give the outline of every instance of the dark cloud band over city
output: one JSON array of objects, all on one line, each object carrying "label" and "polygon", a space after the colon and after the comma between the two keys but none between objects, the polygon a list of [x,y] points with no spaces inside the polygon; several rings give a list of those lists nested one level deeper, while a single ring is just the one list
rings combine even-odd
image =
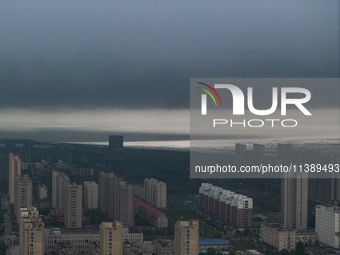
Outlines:
[{"label": "dark cloud band over city", "polygon": [[[0,107],[2,119],[6,119],[6,111],[19,110],[42,112],[50,111],[111,109],[128,110],[184,110],[189,109],[189,82],[191,77],[339,77],[339,2],[335,0],[323,1],[244,1],[179,1],[167,2],[149,1],[79,2],[75,1],[13,2],[2,2],[0,10],[0,56]],[[329,107],[326,101],[320,100],[320,107]],[[318,88],[322,93],[326,96],[328,92]],[[330,92],[329,96],[335,98],[335,94]]]}]

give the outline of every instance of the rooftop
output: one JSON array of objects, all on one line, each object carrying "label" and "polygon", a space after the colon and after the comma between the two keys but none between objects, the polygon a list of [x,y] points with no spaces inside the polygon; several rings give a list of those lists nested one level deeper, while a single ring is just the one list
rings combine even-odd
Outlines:
[{"label": "rooftop", "polygon": [[230,242],[226,239],[222,238],[216,238],[214,239],[199,239],[199,243],[228,243]]},{"label": "rooftop", "polygon": [[147,203],[142,199],[140,197],[136,196],[134,200],[135,204],[141,207],[145,210],[152,214],[154,217],[158,218],[162,216],[165,216],[166,218],[166,214],[153,206]]}]

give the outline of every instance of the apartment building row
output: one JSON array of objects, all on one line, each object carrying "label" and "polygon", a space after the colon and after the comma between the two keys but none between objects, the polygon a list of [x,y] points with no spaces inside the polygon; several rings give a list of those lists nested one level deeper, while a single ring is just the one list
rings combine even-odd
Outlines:
[{"label": "apartment building row", "polygon": [[252,226],[253,210],[253,200],[245,195],[239,194],[208,183],[202,183],[199,189],[199,208],[204,212],[214,216],[225,223],[233,226],[242,227],[248,227]]}]

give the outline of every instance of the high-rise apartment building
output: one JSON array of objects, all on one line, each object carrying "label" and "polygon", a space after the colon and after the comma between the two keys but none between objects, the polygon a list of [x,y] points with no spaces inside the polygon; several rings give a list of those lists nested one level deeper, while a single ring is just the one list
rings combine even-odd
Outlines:
[{"label": "high-rise apartment building", "polygon": [[144,199],[149,203],[158,208],[166,208],[167,190],[166,183],[157,180],[152,178],[148,179],[144,179]]},{"label": "high-rise apartment building", "polygon": [[113,204],[114,196],[114,188],[117,177],[113,174],[115,173],[107,173],[101,172],[99,175],[99,208],[101,212],[109,215],[113,216],[113,212],[114,202]]},{"label": "high-rise apartment building", "polygon": [[64,215],[64,223],[67,228],[82,228],[82,185],[71,184],[68,176],[64,172],[60,172],[52,171],[52,203],[56,203],[54,207],[62,211]]},{"label": "high-rise apartment building", "polygon": [[59,173],[58,171],[52,171],[52,207],[55,208],[57,207],[57,177]]},{"label": "high-rise apartment building", "polygon": [[66,189],[67,187],[70,183],[69,177],[63,172],[58,172],[54,171],[52,174],[52,204],[54,200],[55,201],[55,205],[54,207],[63,211],[64,212],[65,211],[66,195]]},{"label": "high-rise apartment building", "polygon": [[288,175],[284,175],[281,181],[281,222],[284,227],[291,228],[299,230],[307,229],[308,205],[308,176],[302,173],[300,174]]},{"label": "high-rise apartment building", "polygon": [[68,228],[81,228],[82,226],[82,186],[80,185],[76,185],[74,182],[73,184],[69,184],[67,185],[65,190],[66,196],[64,215],[64,223],[67,229]]},{"label": "high-rise apartment building", "polygon": [[315,229],[316,239],[322,244],[330,246],[334,248],[340,248],[340,207],[336,206],[329,206],[329,207],[318,205],[316,207]]},{"label": "high-rise apartment building", "polygon": [[174,236],[175,241],[174,254],[177,255],[185,255],[198,254],[199,252],[199,221],[197,220],[191,220],[189,221],[177,221],[175,225],[175,229]]},{"label": "high-rise apartment building", "polygon": [[134,206],[134,198],[133,185],[130,184],[122,180],[118,180],[116,183],[115,196],[114,201],[115,205],[113,217],[112,219],[114,220],[123,222],[124,226],[129,227],[134,226],[134,219],[135,215]]},{"label": "high-rise apartment building", "polygon": [[116,222],[102,222],[100,226],[99,235],[99,246],[100,254],[103,255],[122,255],[123,253],[123,224],[124,223],[115,221]]},{"label": "high-rise apartment building", "polygon": [[20,156],[17,154],[9,153],[9,189],[10,203],[13,204],[14,204],[15,198],[15,180],[17,175],[21,175],[22,160]]},{"label": "high-rise apartment building", "polygon": [[17,175],[16,177],[15,188],[15,197],[14,210],[18,224],[20,220],[20,218],[21,208],[25,208],[29,209],[32,207],[33,199],[33,191],[32,182],[28,175],[21,176]]},{"label": "high-rise apartment building", "polygon": [[99,179],[99,192],[100,196],[99,201],[99,206],[102,213],[106,213],[112,220],[124,222],[123,223],[125,227],[129,227],[134,225],[134,200],[133,185],[123,181],[123,179],[116,176],[112,173],[107,173],[101,172]]},{"label": "high-rise apartment building", "polygon": [[21,208],[20,219],[20,255],[44,255],[44,223],[39,215],[39,211],[34,206],[29,209],[25,208]]},{"label": "high-rise apartment building", "polygon": [[84,197],[83,195],[84,200],[84,204],[87,209],[97,209],[98,207],[98,185],[96,182],[92,181],[85,181],[84,184]]}]

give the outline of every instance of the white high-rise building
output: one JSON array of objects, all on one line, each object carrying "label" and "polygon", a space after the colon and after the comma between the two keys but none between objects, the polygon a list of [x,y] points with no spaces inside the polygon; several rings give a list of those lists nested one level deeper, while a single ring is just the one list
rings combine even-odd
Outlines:
[{"label": "white high-rise building", "polygon": [[320,242],[326,245],[336,248],[340,248],[340,207],[336,206],[332,206],[328,207],[320,205],[316,205],[316,225],[315,229],[316,239]]}]

